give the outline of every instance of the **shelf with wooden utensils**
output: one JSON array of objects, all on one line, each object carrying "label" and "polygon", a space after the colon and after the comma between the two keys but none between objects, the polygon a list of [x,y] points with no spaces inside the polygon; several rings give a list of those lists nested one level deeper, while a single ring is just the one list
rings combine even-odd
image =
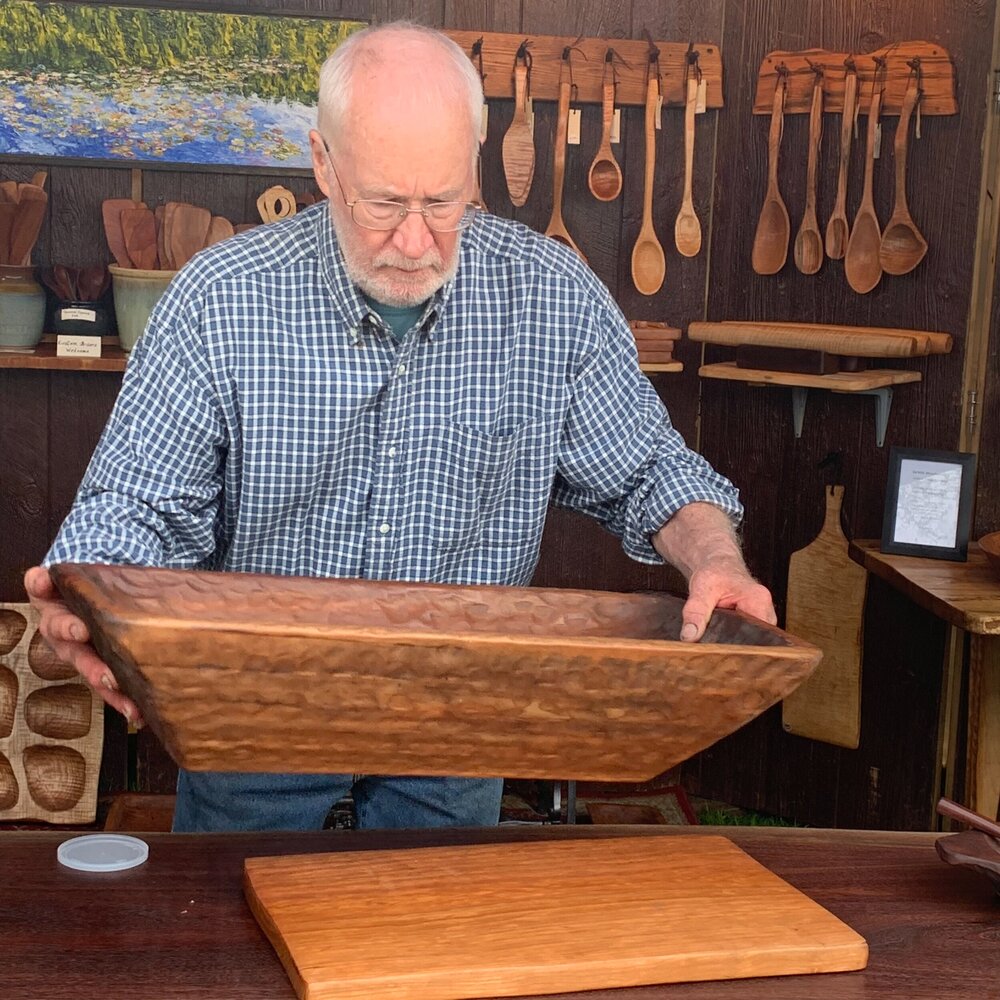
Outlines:
[{"label": "shelf with wooden utensils", "polygon": [[120,347],[118,338],[113,336],[102,337],[101,357],[72,356],[60,357],[56,355],[56,334],[46,334],[36,348],[30,352],[0,351],[0,369],[20,369],[60,371],[109,372],[124,372],[128,355]]},{"label": "shelf with wooden utensils", "polygon": [[809,389],[870,395],[876,398],[876,442],[881,447],[884,442],[894,386],[922,380],[920,371],[868,367],[869,359],[910,358],[949,353],[952,346],[952,336],[940,332],[808,323],[723,321],[692,323],[687,330],[690,340],[735,348],[737,360],[703,365],[699,370],[700,377],[742,382],[752,384],[791,387],[795,436],[800,437]]},{"label": "shelf with wooden utensils", "polygon": [[[844,105],[845,82],[849,67],[857,70],[857,95],[871,95],[877,71],[882,92],[880,114],[893,116],[901,113],[909,79],[915,63],[919,67],[921,92],[920,115],[954,115],[958,112],[953,61],[944,46],[923,41],[910,41],[889,45],[868,54],[834,52],[818,49],[797,52],[773,51],[766,56],[759,69],[753,111],[757,115],[770,115],[776,86],[781,75],[787,83],[783,106],[783,114],[808,114],[811,109],[814,80],[820,75],[822,82],[824,112],[842,112]],[[860,114],[868,114],[868,100],[861,100]]]},{"label": "shelf with wooden utensils", "polygon": [[630,320],[629,324],[637,346],[639,362],[641,370],[648,373],[679,372],[683,370],[683,363],[673,358],[673,344],[682,337],[682,331],[661,322],[641,320]]}]

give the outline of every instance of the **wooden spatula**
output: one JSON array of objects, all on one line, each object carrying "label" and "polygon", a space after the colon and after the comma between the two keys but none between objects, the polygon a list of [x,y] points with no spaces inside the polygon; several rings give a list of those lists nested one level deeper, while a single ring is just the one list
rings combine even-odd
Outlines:
[{"label": "wooden spatula", "polygon": [[127,253],[137,269],[146,270],[153,270],[157,268],[158,254],[157,250],[155,221],[153,211],[143,206],[123,209],[121,213],[122,234]]},{"label": "wooden spatula", "polygon": [[11,264],[10,255],[10,239],[18,206],[12,202],[5,201],[0,203],[0,265],[7,265]]},{"label": "wooden spatula", "polygon": [[205,247],[210,246],[234,235],[234,228],[231,222],[224,217],[218,216],[212,216],[205,242]]},{"label": "wooden spatula", "polygon": [[503,139],[502,156],[504,171],[511,200],[515,206],[523,206],[527,200],[533,177],[535,162],[534,142],[529,121],[527,106],[528,94],[528,70],[525,62],[519,59],[514,68],[515,106],[514,118]]},{"label": "wooden spatula", "polygon": [[173,269],[172,264],[166,253],[164,237],[165,205],[158,205],[154,210],[154,222],[156,233],[156,238],[159,267],[163,269]]},{"label": "wooden spatula", "polygon": [[10,263],[16,266],[27,266],[30,262],[30,256],[43,222],[47,206],[48,196],[41,188],[29,184],[19,185],[20,200],[16,207],[16,212],[10,238]]},{"label": "wooden spatula", "polygon": [[18,186],[16,181],[9,180],[0,182],[0,201],[16,204],[18,200]]},{"label": "wooden spatula", "polygon": [[122,233],[121,213],[123,209],[141,207],[141,204],[130,199],[107,199],[102,202],[102,218],[107,242],[117,266],[134,269],[135,265],[128,254]]},{"label": "wooden spatula", "polygon": [[170,251],[176,268],[181,268],[199,251],[204,247],[212,217],[211,213],[206,209],[186,203],[176,203],[170,234]]}]

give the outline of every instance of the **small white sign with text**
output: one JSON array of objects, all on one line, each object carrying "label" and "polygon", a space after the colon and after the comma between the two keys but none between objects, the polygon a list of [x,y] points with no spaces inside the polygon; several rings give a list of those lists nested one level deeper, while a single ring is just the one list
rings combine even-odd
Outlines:
[{"label": "small white sign with text", "polygon": [[68,335],[64,334],[57,337],[56,357],[101,357],[102,337],[96,336]]}]

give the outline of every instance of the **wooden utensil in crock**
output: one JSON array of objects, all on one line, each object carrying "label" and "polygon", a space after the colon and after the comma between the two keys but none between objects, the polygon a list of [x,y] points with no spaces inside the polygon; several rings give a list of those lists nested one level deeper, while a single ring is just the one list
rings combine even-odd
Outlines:
[{"label": "wooden utensil in crock", "polygon": [[845,273],[850,287],[858,293],[865,294],[877,286],[882,274],[880,255],[881,236],[879,222],[874,208],[873,191],[874,157],[882,95],[881,87],[874,82],[869,114],[866,143],[864,184],[861,202],[852,227],[845,258]]},{"label": "wooden utensil in crock", "polygon": [[806,204],[802,220],[794,243],[793,256],[797,268],[801,273],[809,275],[816,273],[823,264],[823,241],[820,231],[816,211],[816,175],[822,131],[823,91],[823,77],[818,72],[814,81],[809,123],[807,168]]},{"label": "wooden utensil in crock", "polygon": [[786,82],[783,75],[779,75],[776,82],[768,142],[768,183],[765,198],[758,221],[752,252],[752,267],[755,272],[763,276],[778,273],[785,264],[790,233],[790,222],[787,210],[778,188],[778,167],[779,151],[783,128],[783,110]]},{"label": "wooden utensil in crock", "polygon": [[844,104],[841,121],[838,178],[836,197],[833,211],[827,225],[825,236],[825,251],[830,259],[839,260],[844,257],[849,239],[849,225],[846,213],[847,184],[855,106],[857,97],[857,72],[849,67],[845,76],[844,93]]},{"label": "wooden utensil in crock", "polygon": [[896,131],[894,144],[895,188],[895,200],[893,212],[882,235],[879,254],[882,270],[892,275],[903,275],[914,269],[926,255],[928,244],[911,217],[908,207],[906,193],[906,180],[909,125],[913,111],[920,97],[917,77],[914,73],[909,79]]},{"label": "wooden utensil in crock", "polygon": [[659,94],[658,74],[651,73],[648,80],[645,109],[645,158],[642,225],[631,255],[631,267],[634,285],[641,294],[654,295],[662,285],[665,275],[665,257],[662,247],[657,238],[652,219],[652,196],[655,166],[655,117]]},{"label": "wooden utensil in crock", "polygon": [[685,257],[694,257],[700,252],[702,241],[702,231],[693,203],[693,168],[698,80],[692,72],[687,81],[685,110],[684,145],[685,166],[683,195],[681,206],[675,221],[675,244],[679,252]]}]

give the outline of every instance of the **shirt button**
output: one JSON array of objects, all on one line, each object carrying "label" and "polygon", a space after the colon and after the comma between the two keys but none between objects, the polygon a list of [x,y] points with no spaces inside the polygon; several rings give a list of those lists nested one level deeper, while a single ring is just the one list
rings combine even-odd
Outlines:
[{"label": "shirt button", "polygon": [[395,457],[397,453],[397,449],[394,447],[390,447],[387,453],[389,457]]},{"label": "shirt button", "polygon": [[406,369],[406,365],[401,363],[398,366],[396,370],[397,375],[401,375],[405,373]]},{"label": "shirt button", "polygon": [[382,523],[378,529],[381,534],[385,535],[391,530],[391,526],[387,523]]}]

